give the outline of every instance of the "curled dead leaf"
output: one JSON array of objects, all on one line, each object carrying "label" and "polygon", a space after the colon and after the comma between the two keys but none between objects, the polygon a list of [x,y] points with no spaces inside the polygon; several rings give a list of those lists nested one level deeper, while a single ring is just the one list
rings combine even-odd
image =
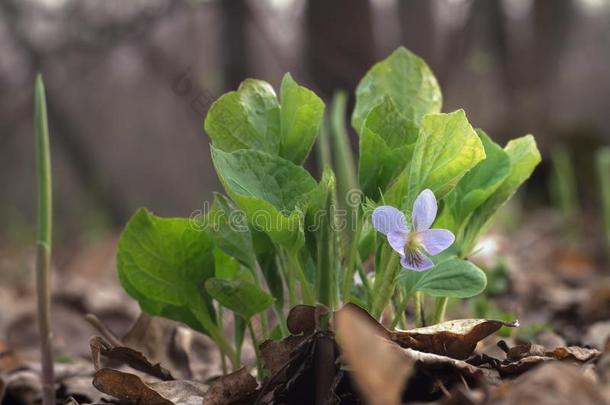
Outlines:
[{"label": "curled dead leaf", "polygon": [[375,324],[359,310],[347,306],[336,314],[336,331],[342,352],[345,360],[350,367],[362,394],[370,405],[392,405],[399,404],[407,380],[413,369],[414,360],[412,356],[408,356],[399,346],[386,339]]},{"label": "curled dead leaf", "polygon": [[95,336],[90,339],[90,345],[93,361],[96,369],[100,368],[101,361],[100,357],[103,356],[120,364],[125,364],[133,368],[165,381],[173,380],[171,373],[159,364],[152,364],[142,353],[127,347],[116,347],[99,336]]},{"label": "curled dead leaf", "polygon": [[400,330],[390,331],[367,313],[364,309],[352,304],[347,304],[339,313],[344,310],[349,309],[357,312],[375,329],[377,334],[393,341],[402,347],[427,352],[459,359],[466,359],[472,354],[478,342],[499,330],[502,326],[513,327],[519,327],[518,321],[509,322],[481,319],[464,319],[445,322],[425,327],[408,330]]},{"label": "curled dead leaf", "polygon": [[232,373],[218,378],[212,383],[204,398],[203,405],[227,405],[250,404],[255,396],[258,384],[252,375],[251,376],[246,368],[240,368]]},{"label": "curled dead leaf", "polygon": [[272,376],[278,373],[283,373],[283,375],[277,377],[278,381],[285,381],[285,369],[289,362],[294,351],[306,338],[302,336],[289,336],[279,341],[267,340],[260,345],[260,351],[263,361],[264,366]]},{"label": "curled dead leaf", "polygon": [[112,396],[120,400],[132,403],[145,405],[175,405],[174,403],[161,395],[150,386],[146,384],[136,375],[108,368],[101,368],[94,374],[93,384],[99,391]]},{"label": "curled dead leaf", "polygon": [[408,330],[402,330],[390,331],[391,339],[397,342],[400,346],[426,352],[447,356],[458,359],[466,359],[472,354],[478,342],[499,330],[502,326],[515,327],[519,326],[518,321],[512,322],[507,322],[494,320],[478,319],[462,319],[442,323],[430,326]]},{"label": "curled dead leaf", "polygon": [[294,335],[298,335],[302,334],[307,335],[312,333],[315,331],[320,329],[321,318],[329,313],[328,308],[322,305],[313,306],[309,305],[295,305],[290,311],[287,318],[287,327],[290,333]]}]

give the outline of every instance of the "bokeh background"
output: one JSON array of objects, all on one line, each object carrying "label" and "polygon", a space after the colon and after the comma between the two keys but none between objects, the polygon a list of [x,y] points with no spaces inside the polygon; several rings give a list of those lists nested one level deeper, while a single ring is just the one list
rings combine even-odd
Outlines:
[{"label": "bokeh background", "polygon": [[484,128],[497,142],[534,132],[546,158],[529,187],[535,200],[541,204],[553,203],[548,191],[550,150],[564,144],[575,162],[579,199],[590,210],[597,210],[596,184],[592,170],[592,154],[598,145],[610,143],[610,0],[223,0],[209,1],[157,0],[1,0],[0,7],[0,247],[31,243],[35,218],[35,182],[32,116],[32,85],[35,72],[42,71],[47,86],[55,189],[55,239],[58,244],[85,242],[120,228],[137,208],[143,205],[162,216],[187,216],[220,188],[212,167],[202,121],[211,102],[247,77],[261,78],[277,86],[286,71],[329,101],[335,89],[353,90],[367,69],[402,44],[426,59],[438,77],[445,95],[444,112],[464,107],[473,126]]}]

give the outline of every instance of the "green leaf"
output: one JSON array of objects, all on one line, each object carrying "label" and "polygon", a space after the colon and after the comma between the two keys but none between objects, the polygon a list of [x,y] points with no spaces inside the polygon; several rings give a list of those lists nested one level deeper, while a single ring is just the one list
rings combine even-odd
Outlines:
[{"label": "green leaf", "polygon": [[155,315],[165,316],[188,324],[201,331],[208,331],[213,324],[213,311],[210,313],[211,299],[205,292],[203,287],[206,280],[214,275],[213,243],[208,234],[193,227],[188,219],[177,218],[167,219],[156,217],[144,209],[140,209],[131,218],[121,235],[118,245],[117,263],[119,279],[127,293],[139,302],[142,309]]},{"label": "green leaf", "polygon": [[281,133],[282,139],[280,149],[280,156],[298,165],[302,164],[308,155],[314,143],[322,121],[324,113],[324,104],[320,98],[312,91],[304,87],[298,85],[288,72],[284,77],[282,81],[280,93],[281,101]]},{"label": "green leaf", "polygon": [[431,189],[439,201],[451,191],[463,176],[479,162],[485,158],[485,152],[481,141],[467,120],[463,110],[458,110],[452,113],[444,114],[429,114],[423,119],[410,167],[405,169],[388,191],[385,197],[387,202],[393,205],[410,209],[418,194],[425,189]]},{"label": "green leaf", "polygon": [[430,69],[423,60],[401,46],[384,60],[374,65],[363,78],[356,89],[356,103],[352,117],[352,125],[360,134],[366,117],[375,106],[382,102],[384,97],[389,97],[396,105],[399,113],[407,120],[418,125],[425,114],[439,112],[442,104],[442,95],[436,79]]},{"label": "green leaf", "polygon": [[205,130],[216,148],[229,152],[241,149],[254,149],[264,151],[271,154],[278,154],[280,147],[280,107],[275,93],[271,85],[261,80],[247,79],[239,86],[238,90],[227,93],[222,96],[211,106],[204,123]]},{"label": "green leaf", "polygon": [[215,277],[226,279],[233,279],[239,276],[239,274],[242,268],[239,261],[238,261],[233,257],[227,254],[222,250],[218,248],[215,248],[213,253],[214,257]]},{"label": "green leaf", "polygon": [[245,214],[234,206],[229,199],[220,194],[215,194],[213,203],[207,218],[207,230],[212,237],[216,245],[226,253],[233,257],[252,270],[256,270],[256,257],[253,245],[252,236],[245,218]]},{"label": "green leaf", "polygon": [[452,258],[438,263],[433,269],[423,272],[416,272],[408,270],[403,270],[398,277],[401,284],[405,289],[405,293],[410,295],[416,292],[422,292],[437,297],[443,297],[466,298],[474,296],[480,293],[485,289],[487,281],[485,273],[469,261],[463,260],[456,258]]},{"label": "green leaf", "polygon": [[312,148],[323,118],[324,104],[321,99],[308,89],[297,84],[287,73],[283,79],[280,91],[281,105],[271,85],[264,81],[251,79],[244,80],[237,90],[225,94],[212,105],[206,117],[204,125],[206,131],[215,147],[226,152],[231,152],[242,149],[252,149],[266,152],[272,155],[279,155],[299,165],[303,163]]},{"label": "green leaf", "polygon": [[500,146],[496,144],[481,130],[477,129],[476,131],[485,149],[486,158],[480,162],[462,178],[455,188],[445,197],[445,208],[436,223],[437,227],[450,229],[459,236],[460,229],[468,220],[473,211],[484,203],[501,185],[510,173],[510,160],[508,155]]},{"label": "green leaf", "polygon": [[302,227],[303,217],[301,206],[306,204],[309,197],[308,193],[315,189],[317,183],[306,170],[280,157],[253,150],[243,150],[227,153],[212,147],[212,157],[216,170],[225,189],[231,197],[244,212],[253,227],[268,234],[272,240],[293,251],[302,246],[304,239]]},{"label": "green leaf", "polygon": [[360,186],[365,196],[378,201],[380,189],[383,193],[392,180],[410,163],[417,138],[417,128],[409,121],[401,116],[391,98],[385,97],[381,103],[372,109],[366,118],[360,139],[360,155],[358,173]]},{"label": "green leaf", "polygon": [[504,149],[510,160],[510,171],[507,177],[491,196],[480,206],[474,211],[466,229],[464,240],[465,252],[468,253],[473,249],[478,237],[485,227],[492,216],[516,191],[524,181],[528,179],[533,171],[540,161],[541,157],[536,145],[535,139],[531,134],[526,136],[512,140],[507,145]]},{"label": "green leaf", "polygon": [[309,250],[313,258],[312,263],[314,283],[319,302],[332,309],[335,307],[338,275],[338,271],[336,252],[338,251],[337,240],[335,231],[338,227],[335,222],[336,180],[334,174],[328,166],[324,171],[320,183],[311,194],[311,199],[306,211],[305,224]]},{"label": "green leaf", "polygon": [[250,318],[254,315],[263,311],[271,306],[274,301],[273,297],[261,289],[255,284],[242,279],[226,280],[218,278],[211,278],[206,281],[205,286],[208,293],[222,305],[246,319]]}]

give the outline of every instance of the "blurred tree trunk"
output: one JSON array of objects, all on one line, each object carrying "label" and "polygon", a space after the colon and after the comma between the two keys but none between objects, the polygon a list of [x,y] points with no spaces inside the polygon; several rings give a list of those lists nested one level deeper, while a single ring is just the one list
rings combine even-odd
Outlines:
[{"label": "blurred tree trunk", "polygon": [[247,43],[247,31],[248,11],[246,0],[223,0],[219,2],[222,13],[223,41],[222,52],[223,50],[222,60],[225,88],[231,90],[236,89],[244,78],[250,74],[249,55]]},{"label": "blurred tree trunk", "polygon": [[326,96],[331,95],[334,90],[340,88],[352,91],[360,79],[374,62],[376,58],[373,34],[373,27],[371,6],[368,0],[309,0],[307,4],[306,17],[307,42],[306,46],[308,66],[312,77],[318,86]]},{"label": "blurred tree trunk", "polygon": [[436,48],[435,22],[434,13],[434,2],[431,0],[398,0],[398,8],[400,23],[400,27],[401,41],[404,46],[421,57],[436,71],[436,56],[435,52]]}]

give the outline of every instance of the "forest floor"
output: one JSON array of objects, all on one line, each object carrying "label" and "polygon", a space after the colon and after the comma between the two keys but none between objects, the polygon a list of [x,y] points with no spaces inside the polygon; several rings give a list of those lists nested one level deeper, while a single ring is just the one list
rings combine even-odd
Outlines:
[{"label": "forest floor", "polygon": [[[268,373],[256,380],[246,367],[223,377],[220,355],[208,339],[174,322],[139,314],[138,305],[123,292],[116,278],[115,257],[117,236],[112,236],[81,246],[55,250],[53,325],[58,403],[75,404],[265,404],[364,403],[380,404],[419,403],[448,404],[610,404],[610,271],[601,238],[586,234],[570,235],[549,213],[541,212],[529,219],[526,225],[508,235],[493,233],[485,239],[482,249],[472,258],[488,271],[489,283],[485,295],[463,302],[450,302],[447,319],[482,318],[500,320],[507,324],[518,319],[520,327],[505,327],[502,323],[468,322],[423,331],[391,332],[355,309],[342,310],[328,329],[320,327],[321,308],[303,307],[292,312],[290,330],[300,335],[262,344],[261,351]],[[34,404],[40,401],[38,346],[33,278],[34,250],[30,249],[3,249],[0,253],[0,392],[1,404]],[[246,345],[242,363],[254,366],[253,346]],[[344,338],[338,346],[333,338],[336,329]],[[412,310],[407,308],[408,319],[412,319]]]}]

